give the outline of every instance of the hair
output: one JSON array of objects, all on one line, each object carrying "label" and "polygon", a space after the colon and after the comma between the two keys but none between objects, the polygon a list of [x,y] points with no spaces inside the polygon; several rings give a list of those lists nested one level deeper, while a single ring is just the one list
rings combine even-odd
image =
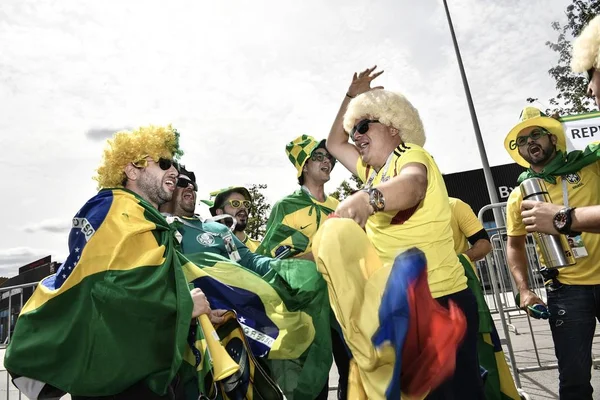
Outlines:
[{"label": "hair", "polygon": [[246,193],[240,188],[234,188],[232,189],[221,193],[215,197],[214,208],[216,212],[217,209],[221,209],[223,210],[226,200],[231,194],[236,193],[237,193],[245,197],[246,197]]},{"label": "hair", "polygon": [[422,147],[425,143],[425,135],[423,125],[417,110],[402,94],[380,89],[376,89],[364,93],[358,96],[351,101],[348,106],[343,121],[343,126],[346,131],[350,132],[354,126],[356,120],[367,117],[371,119],[377,119],[380,123],[398,129],[400,138],[405,143],[412,143]]},{"label": "hair", "polygon": [[298,183],[300,186],[304,185],[305,180],[304,173],[303,171],[302,173],[298,178]]},{"label": "hair", "polygon": [[573,48],[571,66],[573,72],[578,73],[585,72],[592,68],[596,68],[600,67],[600,16],[596,16],[590,21],[573,43]]},{"label": "hair", "polygon": [[196,183],[196,180],[195,173],[192,171],[187,170],[185,166],[181,164],[179,164],[178,169],[179,174],[184,175],[190,178],[190,180]]},{"label": "hair", "polygon": [[107,140],[107,144],[104,151],[102,163],[97,170],[97,174],[94,178],[98,183],[98,189],[126,186],[127,178],[125,172],[125,168],[129,163],[139,161],[145,157],[149,157],[156,161],[160,158],[178,159],[183,153],[179,148],[179,133],[171,125],[165,126],[151,126],[141,127],[133,131],[120,131],[115,133],[112,139]]}]

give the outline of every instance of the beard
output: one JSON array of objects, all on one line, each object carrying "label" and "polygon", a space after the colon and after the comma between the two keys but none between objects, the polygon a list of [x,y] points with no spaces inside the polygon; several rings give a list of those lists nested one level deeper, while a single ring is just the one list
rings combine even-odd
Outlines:
[{"label": "beard", "polygon": [[544,146],[537,144],[528,145],[525,149],[525,151],[521,151],[521,148],[519,148],[519,154],[532,166],[537,166],[542,167],[546,165],[554,156],[556,152],[556,147],[552,143],[548,143],[548,145]]},{"label": "beard", "polygon": [[142,174],[138,184],[139,188],[148,198],[151,201],[159,206],[160,206],[171,200],[173,196],[173,192],[164,189],[162,179],[155,178],[146,173]]},{"label": "beard", "polygon": [[234,230],[237,232],[244,232],[247,226],[248,218],[246,215],[243,219],[240,219],[236,214],[236,225]]},{"label": "beard", "polygon": [[[189,214],[194,214],[195,210],[195,204],[196,198],[194,194],[195,193],[191,193],[192,198],[190,202],[183,197],[189,193],[183,190],[182,190],[179,197],[180,201],[178,203],[179,208],[183,211]],[[177,193],[177,188],[176,191]]]}]

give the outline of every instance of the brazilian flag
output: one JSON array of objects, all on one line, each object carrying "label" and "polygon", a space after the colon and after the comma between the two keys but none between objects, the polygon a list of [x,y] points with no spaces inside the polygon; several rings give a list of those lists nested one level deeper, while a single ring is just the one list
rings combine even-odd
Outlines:
[{"label": "brazilian flag", "polygon": [[511,374],[502,349],[499,337],[481,288],[480,283],[470,262],[461,254],[459,258],[465,270],[468,286],[474,294],[477,300],[480,324],[479,325],[478,351],[479,361],[480,365],[488,372],[485,382],[484,389],[487,400],[518,400],[521,398],[518,393]]},{"label": "brazilian flag", "polygon": [[[325,203],[317,203],[306,193],[300,189],[276,203],[272,210],[268,221],[265,236],[255,253],[275,257],[281,257],[285,254],[284,258],[304,254],[311,244],[311,233],[315,233],[318,228],[333,211],[337,205],[337,200],[331,202],[329,197]],[[298,221],[310,221],[314,217],[316,225],[310,224],[304,232]]]},{"label": "brazilian flag", "polygon": [[[190,261],[182,266],[189,281],[205,293],[213,309],[235,310],[253,354],[264,359],[293,361],[296,368],[293,372],[286,368],[285,373],[294,375],[293,382],[287,381],[275,371],[274,375],[288,398],[301,399],[314,399],[327,382],[332,359],[328,293],[325,281],[318,272],[314,263],[306,260],[274,260],[271,264],[271,271],[262,277],[221,256],[211,253],[197,253],[184,256]],[[185,359],[192,363],[195,359],[188,354]]]},{"label": "brazilian flag", "polygon": [[104,189],[86,203],[73,219],[68,243],[70,254],[55,274],[41,281],[32,296],[22,309],[5,356],[4,365],[29,398],[39,398],[54,390],[85,396],[106,396],[116,394],[137,383],[143,382],[155,393],[163,395],[180,368],[186,350],[192,309],[192,301],[179,256],[175,249],[175,230],[169,226],[158,210],[132,192],[124,189]]}]

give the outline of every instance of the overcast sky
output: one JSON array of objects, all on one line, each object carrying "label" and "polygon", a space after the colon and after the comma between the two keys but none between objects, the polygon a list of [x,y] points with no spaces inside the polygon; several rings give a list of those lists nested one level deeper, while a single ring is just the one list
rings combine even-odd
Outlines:
[{"label": "overcast sky", "polygon": [[[67,236],[72,216],[95,192],[94,171],[99,163],[105,139],[118,129],[142,125],[172,123],[182,133],[183,161],[199,178],[199,198],[206,198],[209,191],[231,185],[268,184],[267,196],[271,203],[296,189],[295,171],[283,151],[286,143],[302,133],[324,139],[354,71],[377,64],[386,71],[376,83],[405,94],[419,110],[427,132],[426,148],[432,153],[444,174],[482,167],[441,0],[397,1],[337,0],[269,1],[171,1],[4,0],[0,1],[0,142],[3,152],[0,163],[7,180],[0,201],[3,224],[0,235],[0,275],[15,275],[16,267],[51,253],[60,262],[67,252]],[[539,97],[544,104],[554,93],[554,84],[546,72],[558,59],[544,44],[557,38],[549,23],[565,20],[566,0],[448,0],[491,166],[512,162],[502,147],[505,135],[516,121],[527,97]],[[326,188],[331,192],[348,174],[339,164]],[[199,205],[197,211],[206,215],[209,210]]]}]

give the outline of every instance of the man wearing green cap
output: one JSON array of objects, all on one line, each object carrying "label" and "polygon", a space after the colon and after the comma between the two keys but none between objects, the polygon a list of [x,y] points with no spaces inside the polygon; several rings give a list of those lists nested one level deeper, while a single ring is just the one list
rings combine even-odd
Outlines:
[{"label": "man wearing green cap", "polygon": [[[267,225],[265,236],[256,252],[280,258],[297,257],[314,260],[311,249],[312,245],[312,239],[320,226],[339,204],[338,200],[325,194],[324,186],[330,179],[330,174],[335,164],[335,160],[325,147],[325,140],[317,141],[314,137],[307,135],[301,135],[286,145],[286,153],[290,161],[296,169],[298,182],[301,187],[293,193],[277,202],[272,209]],[[349,362],[348,351],[340,332],[332,328],[332,341],[334,357],[339,375],[338,399],[345,399],[347,385]],[[327,399],[327,384],[318,399]]]},{"label": "man wearing green cap", "polygon": [[[229,215],[235,217],[235,223],[233,231],[235,235],[251,252],[255,252],[261,242],[248,236],[245,231],[248,221],[248,215],[252,202],[252,198],[248,190],[244,187],[238,186],[232,186],[227,188],[209,193],[213,200],[200,200],[204,203],[208,205],[212,216],[215,217],[221,215]],[[230,227],[233,225],[233,222],[229,217],[219,221]]]},{"label": "man wearing green cap", "polygon": [[[564,205],[558,213],[554,223],[558,232],[569,235],[578,246],[572,248],[577,264],[554,271],[547,287],[548,307],[551,315],[549,320],[559,367],[559,393],[561,399],[592,399],[591,372],[592,362],[591,347],[597,319],[600,314],[600,235],[572,231],[572,213],[574,208],[600,203],[600,147],[596,144],[591,144],[583,151],[566,152],[565,134],[560,121],[545,115],[535,108],[527,106],[521,113],[520,121],[508,134],[505,140],[505,147],[515,161],[528,169],[519,177],[519,183],[528,178],[535,177],[544,179],[550,197],[555,203]],[[507,260],[520,295],[521,308],[545,303],[529,288],[527,268],[526,243],[527,230],[521,212],[532,205],[525,202],[518,186],[509,196],[507,207]]]},{"label": "man wearing green cap", "polygon": [[303,135],[298,137],[286,145],[286,154],[296,169],[298,182],[301,187],[293,193],[277,202],[272,209],[267,225],[265,236],[257,251],[262,254],[269,255],[273,257],[301,257],[313,260],[311,250],[311,240],[321,224],[329,214],[333,212],[339,203],[336,199],[326,195],[324,189],[324,184],[330,180],[330,174],[335,164],[335,160],[326,149],[324,140],[318,141],[311,136]]}]

